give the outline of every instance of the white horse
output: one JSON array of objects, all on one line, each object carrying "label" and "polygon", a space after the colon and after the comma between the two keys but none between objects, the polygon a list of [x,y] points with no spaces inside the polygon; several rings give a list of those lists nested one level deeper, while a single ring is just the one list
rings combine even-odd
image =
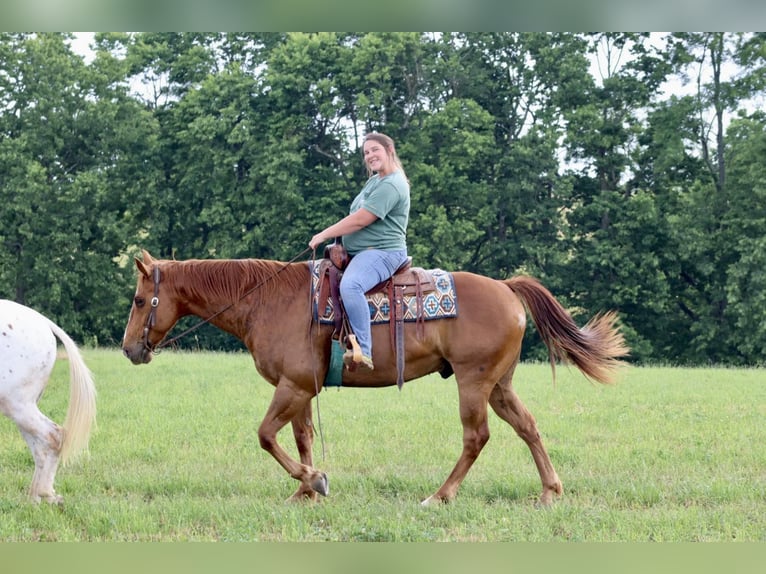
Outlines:
[{"label": "white horse", "polygon": [[[12,301],[0,300],[0,411],[15,422],[28,445],[35,462],[35,470],[29,493],[31,500],[37,503],[42,500],[60,505],[64,499],[55,493],[53,485],[59,461],[65,463],[87,450],[90,435],[96,412],[96,393],[91,373],[85,364],[75,343],[60,327],[36,311]],[[67,353],[70,367],[70,394],[67,414],[62,428],[40,412],[37,403],[47,384],[56,359],[57,347],[54,334],[61,340]]]}]

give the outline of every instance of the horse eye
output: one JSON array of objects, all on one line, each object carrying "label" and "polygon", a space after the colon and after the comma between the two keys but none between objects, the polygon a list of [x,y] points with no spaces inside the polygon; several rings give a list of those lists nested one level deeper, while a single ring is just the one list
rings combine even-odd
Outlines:
[{"label": "horse eye", "polygon": [[134,302],[136,306],[136,307],[140,308],[144,306],[145,304],[145,299],[142,297],[138,297],[138,296],[134,298]]}]

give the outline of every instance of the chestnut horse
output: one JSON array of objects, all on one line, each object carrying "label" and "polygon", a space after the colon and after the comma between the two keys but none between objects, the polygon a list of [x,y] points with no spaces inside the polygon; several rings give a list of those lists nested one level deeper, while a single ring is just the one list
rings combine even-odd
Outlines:
[{"label": "chestnut horse", "polygon": [[[123,353],[135,364],[146,363],[181,316],[195,315],[242,340],[252,355],[257,370],[276,390],[258,430],[260,445],[300,484],[289,500],[313,500],[328,493],[328,476],[313,466],[312,449],[314,435],[311,400],[321,389],[328,367],[333,326],[311,323],[310,281],[311,271],[309,262],[284,262],[258,259],[226,260],[157,260],[146,251],[135,262],[139,272],[135,295],[123,340]],[[528,310],[549,350],[552,369],[556,360],[575,364],[584,375],[595,381],[608,384],[629,351],[616,324],[617,316],[612,312],[596,316],[581,329],[545,287],[532,277],[518,276],[502,281],[466,272],[453,273],[459,317],[427,321],[421,326],[408,322],[405,327],[406,366],[404,376],[407,381],[438,371],[444,376],[455,374],[459,397],[459,411],[463,429],[463,449],[455,466],[443,485],[422,504],[450,501],[489,438],[487,404],[527,443],[542,480],[541,504],[546,505],[562,492],[562,485],[543,444],[534,418],[515,393],[511,380],[519,359]],[[396,384],[397,372],[387,324],[372,326],[374,371],[343,371],[344,387],[382,387]],[[290,422],[301,462],[290,457],[277,441],[277,433]]]},{"label": "chestnut horse", "polygon": [[[86,366],[76,345],[62,329],[37,311],[9,300],[0,300],[0,411],[16,423],[33,456],[35,467],[29,495],[34,503],[42,500],[60,505],[64,499],[54,491],[54,481],[59,462],[66,462],[87,449],[90,434],[96,412],[96,393],[91,374]],[[69,358],[70,376],[70,399],[63,427],[53,422],[39,410],[37,403],[46,387],[56,360],[57,348],[55,334],[62,342]]]}]

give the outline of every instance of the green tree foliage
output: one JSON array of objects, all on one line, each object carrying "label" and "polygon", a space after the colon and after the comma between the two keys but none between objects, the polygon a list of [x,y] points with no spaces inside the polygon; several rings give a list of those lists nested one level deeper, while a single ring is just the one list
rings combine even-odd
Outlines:
[{"label": "green tree foliage", "polygon": [[[673,154],[663,163],[676,171],[668,185],[659,187],[666,195],[668,229],[671,242],[663,266],[679,311],[670,316],[670,325],[685,327],[685,333],[677,329],[676,343],[685,339],[679,335],[685,334],[686,347],[673,349],[672,356],[680,361],[692,363],[714,362],[741,363],[763,362],[757,352],[744,357],[739,350],[749,335],[732,322],[727,293],[730,269],[739,265],[742,254],[738,247],[742,227],[750,216],[737,208],[742,194],[736,186],[728,181],[727,118],[754,95],[751,83],[726,74],[724,69],[748,58],[738,56],[741,44],[748,40],[740,34],[706,33],[673,34],[670,40],[670,61],[688,77],[691,90],[688,96],[670,102],[665,108],[666,114],[654,129],[666,134],[677,125],[677,134],[667,139],[676,143]],[[753,72],[745,67],[741,78],[752,76]]]},{"label": "green tree foliage", "polygon": [[728,131],[728,187],[731,192],[729,209],[723,219],[723,225],[732,231],[727,234],[731,241],[734,254],[726,271],[724,321],[743,336],[733,338],[735,349],[731,361],[746,364],[761,356],[766,345],[766,166],[763,161],[766,153],[766,115],[762,112],[755,112],[752,116],[734,120]]},{"label": "green tree foliage", "polygon": [[104,344],[116,344],[116,323],[129,307],[129,274],[114,261],[135,229],[131,218],[133,202],[140,202],[152,186],[143,184],[150,169],[154,119],[126,94],[119,70],[99,58],[89,67],[69,49],[66,34],[37,34],[33,35],[2,35],[0,53],[0,170],[2,266],[2,295],[33,307],[57,319],[74,337]]},{"label": "green tree foliage", "polygon": [[[305,252],[310,236],[343,215],[366,177],[360,146],[364,134],[375,129],[393,136],[413,188],[409,248],[418,266],[473,271],[497,278],[525,272],[541,278],[581,322],[607,308],[619,311],[636,362],[764,364],[766,344],[763,169],[766,117],[756,110],[766,77],[764,34],[698,33],[655,35],[636,33],[96,33],[93,58],[84,60],[70,49],[71,34],[0,34],[0,269],[2,296],[29,304],[52,316],[81,341],[109,345],[118,343],[130,303],[134,271],[131,260],[143,247],[163,257],[260,257],[287,261]],[[236,342],[212,328],[202,328],[179,344],[186,347],[239,348]],[[524,358],[545,358],[532,328]],[[686,81],[685,93],[665,93],[668,79]]]}]

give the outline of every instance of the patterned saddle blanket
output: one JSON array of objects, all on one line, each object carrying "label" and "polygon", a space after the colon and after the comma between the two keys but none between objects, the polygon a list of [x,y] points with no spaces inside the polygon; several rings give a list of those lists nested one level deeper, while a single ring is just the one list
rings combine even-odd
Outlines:
[{"label": "patterned saddle blanket", "polygon": [[[457,317],[458,308],[453,275],[440,269],[426,270],[417,271],[426,276],[433,287],[424,289],[422,295],[422,301],[418,301],[417,293],[404,290],[403,301],[403,313],[401,317],[404,321],[409,322]],[[336,318],[332,300],[320,291],[321,270],[325,268],[321,260],[308,263],[311,267],[311,297],[313,312],[313,319],[323,324],[333,324]],[[390,322],[392,309],[388,291],[385,289],[367,293],[367,299],[370,311],[370,319],[373,324]]]}]

